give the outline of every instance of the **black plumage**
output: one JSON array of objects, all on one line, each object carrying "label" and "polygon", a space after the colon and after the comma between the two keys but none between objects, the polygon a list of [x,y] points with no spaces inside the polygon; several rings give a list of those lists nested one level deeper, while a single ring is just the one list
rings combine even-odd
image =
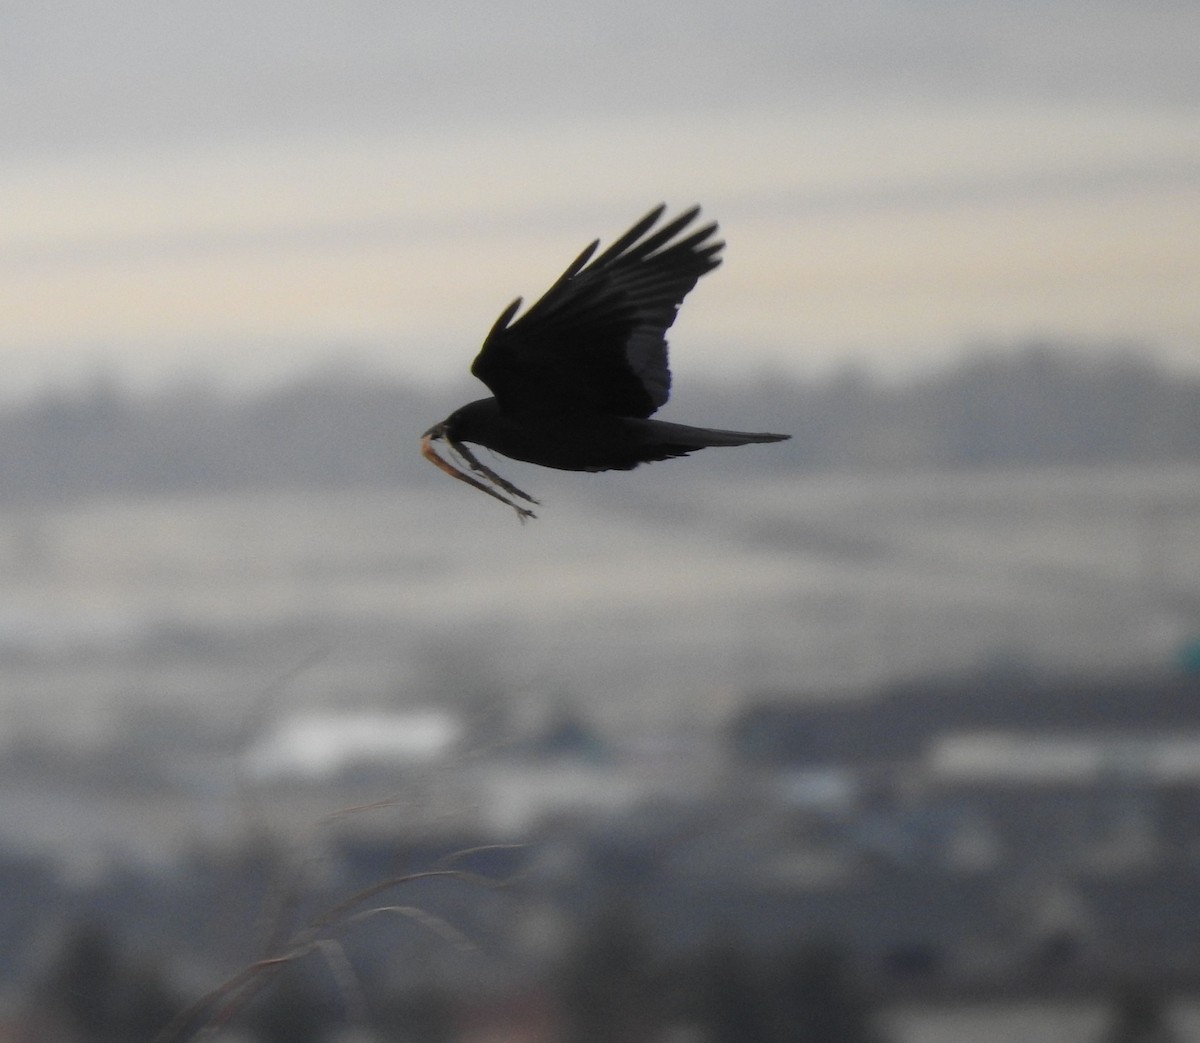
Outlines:
[{"label": "black plumage", "polygon": [[[670,384],[666,335],[684,298],[702,275],[720,265],[721,242],[715,222],[684,234],[700,212],[696,206],[654,229],[666,206],[656,207],[598,255],[599,239],[588,246],[535,304],[513,321],[522,302],[518,297],[496,320],[470,370],[491,390],[494,396],[467,404],[424,433],[421,452],[441,469],[514,507],[523,519],[533,513],[504,496],[538,502],[479,462],[463,443],[478,444],[515,459],[566,470],[595,471],[632,468],[642,463],[685,455],[700,448],[780,441],[788,435],[707,429],[648,419],[669,398]],[[461,456],[475,476],[458,469],[436,454],[432,443],[442,439]]]}]

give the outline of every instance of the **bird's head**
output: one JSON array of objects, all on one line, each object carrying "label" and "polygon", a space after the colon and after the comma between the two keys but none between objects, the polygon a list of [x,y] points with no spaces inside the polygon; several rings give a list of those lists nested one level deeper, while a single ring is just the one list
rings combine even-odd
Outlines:
[{"label": "bird's head", "polygon": [[435,440],[444,439],[452,445],[466,441],[486,446],[491,442],[490,434],[494,429],[499,418],[499,407],[495,398],[486,398],[471,402],[457,409],[438,424],[429,429],[423,437],[429,437]]}]

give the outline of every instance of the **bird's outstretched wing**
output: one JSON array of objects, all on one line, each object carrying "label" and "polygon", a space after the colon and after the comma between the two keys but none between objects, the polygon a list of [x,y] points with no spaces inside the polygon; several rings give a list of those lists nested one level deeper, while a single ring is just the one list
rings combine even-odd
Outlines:
[{"label": "bird's outstretched wing", "polygon": [[584,410],[628,417],[647,417],[668,400],[670,383],[665,332],[672,324],[682,300],[703,274],[719,265],[723,241],[714,239],[717,229],[715,222],[676,239],[700,213],[695,206],[652,231],[665,209],[665,204],[651,211],[595,258],[599,240],[587,247],[534,305],[513,322],[522,300],[516,299],[495,322],[470,370],[490,388],[504,411]]}]

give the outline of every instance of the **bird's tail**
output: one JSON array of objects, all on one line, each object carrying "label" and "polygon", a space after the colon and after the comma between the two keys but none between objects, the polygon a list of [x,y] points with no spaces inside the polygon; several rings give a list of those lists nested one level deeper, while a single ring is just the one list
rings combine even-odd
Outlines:
[{"label": "bird's tail", "polygon": [[693,449],[720,446],[736,446],[748,444],[777,442],[789,439],[791,435],[765,432],[748,432],[696,427],[662,421],[647,421],[652,424],[651,439],[670,442]]},{"label": "bird's tail", "polygon": [[730,447],[750,444],[778,442],[789,439],[791,435],[765,432],[748,432],[696,427],[663,421],[645,420],[642,435],[642,461],[659,460],[686,455],[699,449],[711,447]]}]

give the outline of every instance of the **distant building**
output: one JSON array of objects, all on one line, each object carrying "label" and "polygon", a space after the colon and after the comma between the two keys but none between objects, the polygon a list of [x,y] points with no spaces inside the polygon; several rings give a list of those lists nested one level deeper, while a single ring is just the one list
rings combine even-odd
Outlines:
[{"label": "distant building", "polygon": [[440,760],[455,748],[462,734],[462,724],[454,714],[440,708],[405,712],[317,712],[300,714],[282,719],[252,745],[244,756],[243,764],[248,776],[259,781],[300,780],[325,782],[365,768],[391,768]]},{"label": "distant building", "polygon": [[[1097,678],[1053,678],[1015,672],[964,675],[904,682],[869,694],[835,698],[770,697],[752,700],[728,725],[727,746],[734,758],[746,765],[808,767],[852,764],[860,766],[917,761],[935,744],[956,736],[1001,733],[1021,742],[1035,736],[1040,743],[1068,739],[1110,743],[1109,749],[1130,748],[1143,737],[1160,744],[1155,755],[1163,758],[1163,770],[1190,772],[1200,746],[1200,674],[1164,674]],[[1066,746],[1053,755],[1043,746],[1045,756],[1066,756]]]}]

